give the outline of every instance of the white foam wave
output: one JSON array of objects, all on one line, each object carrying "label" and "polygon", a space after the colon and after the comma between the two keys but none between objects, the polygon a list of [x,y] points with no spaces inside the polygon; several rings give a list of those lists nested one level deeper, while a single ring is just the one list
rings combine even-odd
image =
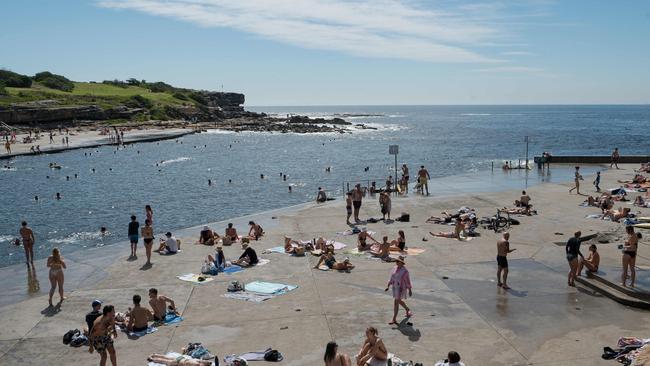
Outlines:
[{"label": "white foam wave", "polygon": [[5,242],[9,242],[13,241],[16,237],[11,235],[0,235],[0,243]]},{"label": "white foam wave", "polygon": [[487,113],[463,113],[460,115],[465,116],[490,116],[493,114]]},{"label": "white foam wave", "polygon": [[236,134],[237,132],[229,130],[215,129],[208,129],[202,133],[213,134]]},{"label": "white foam wave", "polygon": [[177,158],[168,160],[164,160],[157,164],[161,165],[165,165],[178,162],[186,161],[192,159],[189,157],[181,157]]},{"label": "white foam wave", "polygon": [[89,241],[98,240],[102,239],[108,235],[103,235],[98,232],[76,232],[78,233],[73,233],[65,237],[61,238],[54,238],[48,239],[48,242],[56,244],[72,244],[77,243],[81,241]]}]

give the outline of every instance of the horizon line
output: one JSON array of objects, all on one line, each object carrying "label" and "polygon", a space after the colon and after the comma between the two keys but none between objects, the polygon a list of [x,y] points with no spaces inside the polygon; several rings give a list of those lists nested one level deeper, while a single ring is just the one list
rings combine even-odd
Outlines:
[{"label": "horizon line", "polygon": [[263,107],[410,107],[461,106],[646,106],[650,107],[650,102],[646,103],[540,103],[536,104],[526,103],[509,103],[481,104],[461,104],[463,103],[455,104],[313,104],[279,105],[248,105],[244,104],[244,107],[252,107],[256,108]]}]

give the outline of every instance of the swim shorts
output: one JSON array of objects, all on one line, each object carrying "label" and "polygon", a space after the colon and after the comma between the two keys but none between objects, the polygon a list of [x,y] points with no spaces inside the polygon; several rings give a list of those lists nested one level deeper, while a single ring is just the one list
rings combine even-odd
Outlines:
[{"label": "swim shorts", "polygon": [[135,243],[137,243],[139,240],[139,236],[137,235],[129,235],[129,238],[130,242]]},{"label": "swim shorts", "polygon": [[355,209],[360,209],[362,202],[360,201],[353,201],[353,205]]},{"label": "swim shorts", "polygon": [[569,253],[566,254],[567,261],[571,262],[572,261],[576,259],[577,257],[577,255]]},{"label": "swim shorts", "polygon": [[111,336],[105,335],[103,336],[98,336],[94,338],[93,339],[93,346],[96,351],[100,353],[104,352],[107,348],[112,346],[113,344],[113,340]]},{"label": "swim shorts", "polygon": [[498,266],[504,268],[508,268],[508,264],[507,257],[505,256],[499,256],[499,254],[496,258]]}]

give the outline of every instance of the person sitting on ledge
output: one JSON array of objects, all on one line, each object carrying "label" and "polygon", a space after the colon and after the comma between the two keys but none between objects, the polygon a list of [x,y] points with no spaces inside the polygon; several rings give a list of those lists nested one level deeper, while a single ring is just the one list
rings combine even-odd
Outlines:
[{"label": "person sitting on ledge", "polygon": [[250,231],[249,229],[248,237],[252,240],[259,240],[259,239],[263,234],[263,230],[261,226],[253,221],[249,221]]},{"label": "person sitting on ledge", "polygon": [[337,262],[334,256],[334,252],[333,247],[327,249],[325,253],[320,257],[318,263],[314,267],[314,269],[318,269],[323,262],[329,269],[341,270],[344,271],[350,271],[355,267],[350,262],[347,257],[343,262]]},{"label": "person sitting on ledge", "polygon": [[216,240],[220,239],[219,238],[218,234],[214,233],[207,225],[205,226],[204,226],[200,233],[199,244],[207,245],[211,246],[215,244]]},{"label": "person sitting on ledge", "polygon": [[323,187],[318,187],[318,191],[316,199],[317,204],[318,203],[322,203],[327,201],[327,197],[326,192],[321,188]]},{"label": "person sitting on ledge", "polygon": [[242,249],[244,249],[244,251],[240,257],[232,263],[244,267],[248,267],[256,265],[259,261],[258,257],[255,251],[249,244],[244,242],[242,245]]},{"label": "person sitting on ledge", "polygon": [[172,255],[177,253],[180,249],[180,241],[173,237],[171,232],[165,233],[166,239],[161,239],[159,248],[155,251],[161,254],[166,255]]},{"label": "person sitting on ledge", "polygon": [[367,228],[364,227],[360,233],[358,235],[358,250],[361,251],[369,250],[371,246],[367,244],[367,238],[371,239],[374,243],[379,244],[379,242],[372,237],[367,231]]},{"label": "person sitting on ledge", "polygon": [[577,276],[581,276],[582,271],[585,266],[587,269],[587,274],[599,272],[598,271],[600,260],[600,256],[598,252],[597,253],[597,248],[595,244],[591,244],[589,248],[589,254],[586,259],[582,258],[579,261],[579,268]]},{"label": "person sitting on ledge", "polygon": [[453,232],[438,232],[436,233],[430,232],[430,235],[436,237],[455,238],[459,240],[461,239],[461,234],[464,230],[465,227],[460,218],[457,218],[455,224],[455,228]]}]

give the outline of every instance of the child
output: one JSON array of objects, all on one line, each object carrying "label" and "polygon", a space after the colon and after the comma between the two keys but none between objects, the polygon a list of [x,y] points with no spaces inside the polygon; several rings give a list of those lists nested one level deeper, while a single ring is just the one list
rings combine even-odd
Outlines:
[{"label": "child", "polygon": [[600,171],[598,171],[595,179],[593,183],[595,185],[596,189],[597,192],[601,192],[599,185],[600,183]]}]

